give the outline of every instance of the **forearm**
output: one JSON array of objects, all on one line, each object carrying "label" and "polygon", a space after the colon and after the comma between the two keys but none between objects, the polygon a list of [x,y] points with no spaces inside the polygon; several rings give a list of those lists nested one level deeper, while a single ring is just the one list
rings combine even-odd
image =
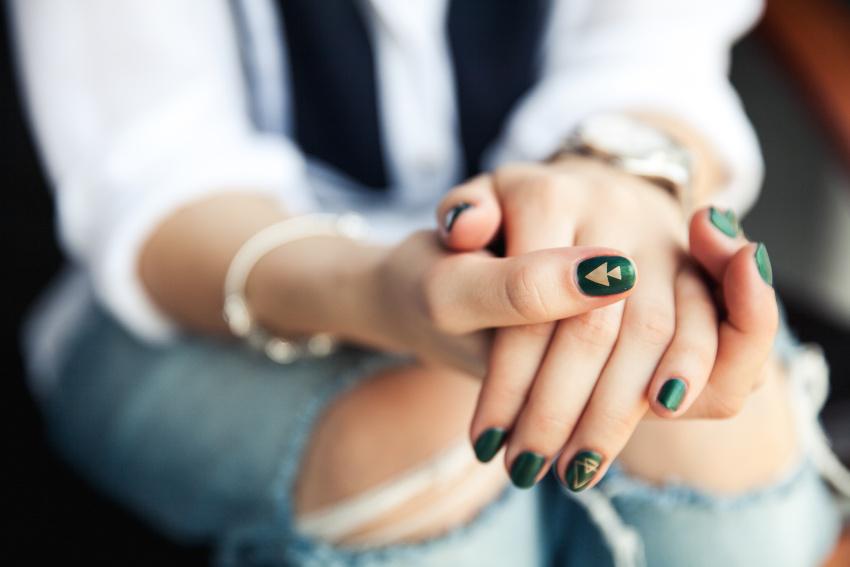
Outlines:
[{"label": "forearm", "polygon": [[[168,217],[152,234],[143,249],[140,261],[140,274],[147,291],[162,310],[184,327],[206,333],[227,333],[227,327],[222,318],[223,284],[228,267],[239,248],[252,236],[264,228],[285,219],[287,214],[271,198],[241,193],[219,195],[187,206]],[[377,334],[370,325],[372,304],[366,279],[381,250],[342,238],[322,237],[288,243],[264,256],[252,270],[245,289],[249,308],[260,324],[283,334],[297,334],[322,331],[336,333],[365,340]]]}]

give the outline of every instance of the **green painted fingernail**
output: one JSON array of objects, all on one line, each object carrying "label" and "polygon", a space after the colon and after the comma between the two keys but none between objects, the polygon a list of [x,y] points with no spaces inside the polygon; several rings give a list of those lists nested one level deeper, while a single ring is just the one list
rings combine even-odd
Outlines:
[{"label": "green painted fingernail", "polygon": [[712,224],[719,230],[729,237],[736,237],[740,231],[740,225],[738,220],[733,211],[729,210],[722,212],[712,206],[709,210],[709,217]]},{"label": "green painted fingernail", "polygon": [[624,292],[632,288],[636,280],[636,271],[634,265],[629,259],[619,256],[597,256],[582,261],[577,268],[577,277],[580,288],[586,295],[599,296],[613,295]]},{"label": "green painted fingernail", "polygon": [[482,433],[477,439],[474,444],[474,451],[477,459],[481,462],[485,463],[490,461],[498,452],[502,446],[507,432],[501,428],[489,428]]},{"label": "green painted fingernail", "polygon": [[687,391],[687,385],[681,378],[671,378],[665,382],[660,391],[657,398],[658,402],[667,409],[674,412],[679,408],[684,398]]},{"label": "green painted fingernail", "polygon": [[460,215],[462,213],[473,206],[469,203],[463,202],[456,205],[447,212],[445,216],[444,221],[445,230],[448,232],[450,231]]},{"label": "green painted fingernail", "polygon": [[546,461],[545,457],[539,454],[527,451],[520,454],[516,459],[511,467],[510,474],[510,478],[514,485],[520,488],[529,488],[534,485],[537,475]]},{"label": "green painted fingernail", "polygon": [[754,257],[760,275],[765,282],[769,285],[773,286],[773,276],[771,262],[766,248],[763,243],[759,243],[756,249]]},{"label": "green painted fingernail", "polygon": [[599,453],[592,451],[586,450],[577,453],[569,465],[566,472],[566,482],[567,486],[571,491],[576,492],[584,490],[591,482],[600,468],[603,458]]}]

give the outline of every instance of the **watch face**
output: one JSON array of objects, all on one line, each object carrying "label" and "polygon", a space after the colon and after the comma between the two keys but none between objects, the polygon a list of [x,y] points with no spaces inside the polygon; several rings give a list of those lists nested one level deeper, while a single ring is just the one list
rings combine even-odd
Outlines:
[{"label": "watch face", "polygon": [[625,115],[604,114],[590,117],[582,124],[580,134],[584,143],[590,147],[610,155],[639,158],[651,155],[661,151],[669,151],[673,145],[672,141],[663,133]]}]

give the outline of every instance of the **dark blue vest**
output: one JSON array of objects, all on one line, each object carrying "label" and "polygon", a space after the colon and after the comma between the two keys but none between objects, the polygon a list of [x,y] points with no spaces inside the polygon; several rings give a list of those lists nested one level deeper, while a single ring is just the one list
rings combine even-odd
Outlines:
[{"label": "dark blue vest", "polygon": [[[383,156],[373,53],[363,13],[354,0],[278,0],[289,56],[295,140],[303,152],[336,168],[371,190],[384,191],[389,183]],[[549,0],[450,0],[447,31],[452,56],[460,132],[466,176],[480,172],[482,153],[499,134],[509,113],[519,99],[537,80],[539,69],[539,51],[549,9]]]}]

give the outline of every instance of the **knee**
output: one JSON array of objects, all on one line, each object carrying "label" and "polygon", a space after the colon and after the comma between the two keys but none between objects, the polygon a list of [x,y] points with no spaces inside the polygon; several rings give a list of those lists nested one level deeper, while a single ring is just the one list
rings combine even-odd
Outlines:
[{"label": "knee", "polygon": [[[499,493],[505,484],[505,478],[499,468],[480,465],[475,460],[465,437],[479,388],[477,381],[456,373],[409,366],[378,373],[332,404],[316,425],[299,472],[294,495],[296,515],[301,526],[316,531],[312,535],[340,543],[366,543],[379,539],[384,543],[416,540],[432,536],[465,522]],[[370,511],[359,519],[348,513],[343,526],[330,519],[336,510],[352,510],[352,506]],[[336,524],[328,531],[329,522]]]},{"label": "knee", "polygon": [[669,493],[667,489],[630,488],[619,493],[614,499],[615,505],[626,523],[632,526],[641,536],[647,564],[655,566],[672,566],[687,565],[696,567],[721,565],[738,566],[769,565],[779,567],[807,567],[821,564],[835,544],[840,526],[838,511],[827,489],[813,468],[807,465],[790,476],[769,486],[734,497],[723,497],[684,488]]}]

